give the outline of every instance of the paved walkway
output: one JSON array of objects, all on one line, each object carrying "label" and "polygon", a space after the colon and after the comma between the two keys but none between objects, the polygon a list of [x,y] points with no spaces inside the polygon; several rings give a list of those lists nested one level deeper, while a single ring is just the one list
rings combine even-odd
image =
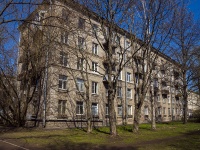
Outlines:
[{"label": "paved walkway", "polygon": [[4,140],[0,140],[0,150],[30,150],[28,149],[17,145]]}]

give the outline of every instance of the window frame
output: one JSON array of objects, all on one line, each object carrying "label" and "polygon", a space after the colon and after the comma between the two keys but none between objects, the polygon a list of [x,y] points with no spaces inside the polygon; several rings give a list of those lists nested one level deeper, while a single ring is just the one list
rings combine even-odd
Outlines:
[{"label": "window frame", "polygon": [[[98,104],[99,103],[92,103],[91,109],[92,111],[92,116],[98,116],[99,115]],[[95,113],[93,112],[95,111]],[[93,110],[94,108],[94,111]]]},{"label": "window frame", "polygon": [[76,115],[84,115],[84,103],[81,101],[76,101]]},{"label": "window frame", "polygon": [[98,73],[98,63],[96,62],[92,62],[92,71],[96,73]]},{"label": "window frame", "polygon": [[60,51],[60,60],[59,61],[60,65],[65,66],[65,67],[68,66],[68,54],[62,51]]},{"label": "window frame", "polygon": [[117,89],[117,96],[118,98],[122,98],[122,87],[118,86]]},{"label": "window frame", "polygon": [[128,112],[127,110],[128,114],[128,115],[132,115],[133,114],[132,109],[132,105],[128,105]]},{"label": "window frame", "polygon": [[58,115],[65,115],[66,113],[66,100],[58,100]]},{"label": "window frame", "polygon": [[126,72],[126,80],[127,82],[131,82],[131,73],[130,72]]},{"label": "window frame", "polygon": [[85,19],[81,17],[79,17],[78,22],[78,28],[84,30],[85,28]]},{"label": "window frame", "polygon": [[117,114],[118,116],[122,116],[123,112],[122,107],[122,105],[118,105],[117,108]]},{"label": "window frame", "polygon": [[98,55],[98,44],[94,42],[92,44],[92,54],[97,55]]},{"label": "window frame", "polygon": [[[127,92],[126,94],[127,98],[132,99],[132,89],[128,88],[127,89],[126,93]],[[130,94],[130,97],[127,96]],[[130,92],[130,93],[129,94],[129,92]]]},{"label": "window frame", "polygon": [[98,94],[98,82],[92,81],[92,94]]},{"label": "window frame", "polygon": [[63,75],[59,75],[59,82],[58,86],[59,90],[67,90],[67,76]]},{"label": "window frame", "polygon": [[84,80],[79,78],[76,79],[77,90],[80,92],[84,92],[85,87],[84,86]]}]

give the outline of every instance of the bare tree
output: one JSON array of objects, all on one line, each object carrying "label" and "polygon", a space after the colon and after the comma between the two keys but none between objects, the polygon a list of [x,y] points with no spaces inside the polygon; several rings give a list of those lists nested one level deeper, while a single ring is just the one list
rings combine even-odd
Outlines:
[{"label": "bare tree", "polygon": [[196,61],[192,52],[194,48],[198,45],[199,39],[199,30],[198,21],[194,20],[192,13],[187,10],[187,4],[183,2],[181,2],[179,6],[177,8],[175,22],[173,38],[171,45],[171,50],[172,58],[177,61],[180,65],[181,69],[179,78],[180,76],[181,83],[178,85],[181,91],[183,100],[184,108],[183,106],[184,112],[183,118],[183,123],[187,123],[187,117],[188,109],[187,111],[188,103],[188,99],[189,89],[193,86],[191,85],[192,73],[191,68]]},{"label": "bare tree", "polygon": [[[169,43],[169,37],[173,23],[173,10],[176,4],[174,1],[162,1],[158,0],[154,1],[144,1],[142,0],[137,2],[134,8],[134,12],[136,12],[136,19],[137,30],[136,35],[142,40],[138,44],[136,48],[139,49],[138,58],[135,58],[135,63],[133,71],[136,76],[135,87],[136,96],[135,97],[135,105],[134,120],[133,131],[138,133],[139,128],[139,124],[141,113],[141,109],[144,103],[145,97],[149,96],[151,104],[151,115],[152,129],[156,129],[155,118],[155,102],[154,98],[156,97],[157,93],[156,88],[153,83],[154,79],[158,79],[157,73],[159,73],[158,69],[162,64],[159,63],[158,57],[165,51],[167,43]],[[140,71],[142,73],[136,73]]]}]

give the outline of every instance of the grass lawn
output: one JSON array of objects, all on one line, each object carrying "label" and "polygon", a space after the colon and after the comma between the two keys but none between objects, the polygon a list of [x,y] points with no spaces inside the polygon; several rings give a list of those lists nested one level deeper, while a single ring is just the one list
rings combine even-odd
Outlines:
[{"label": "grass lawn", "polygon": [[84,130],[80,129],[59,129],[55,130],[49,129],[41,130],[43,129],[21,129],[13,130],[6,132],[1,132],[0,138],[7,141],[11,141],[32,149],[45,149],[63,149],[86,150],[97,149],[101,150],[106,149],[144,149],[161,150],[178,149],[182,150],[193,149],[195,150],[200,149],[200,123],[189,123],[185,125],[180,122],[174,122],[170,123],[162,124],[157,124],[157,131],[152,131],[149,124],[141,124],[139,133],[135,134],[131,132],[131,126],[118,126],[118,137],[111,137],[109,134],[109,127],[101,127],[95,130],[91,134],[87,134]]}]

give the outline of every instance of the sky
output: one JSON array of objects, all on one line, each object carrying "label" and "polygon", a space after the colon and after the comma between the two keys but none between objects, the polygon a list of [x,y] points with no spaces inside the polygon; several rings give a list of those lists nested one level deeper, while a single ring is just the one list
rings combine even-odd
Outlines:
[{"label": "sky", "polygon": [[190,0],[190,3],[188,7],[190,11],[191,10],[194,14],[195,19],[196,19],[200,18],[200,0]]}]

